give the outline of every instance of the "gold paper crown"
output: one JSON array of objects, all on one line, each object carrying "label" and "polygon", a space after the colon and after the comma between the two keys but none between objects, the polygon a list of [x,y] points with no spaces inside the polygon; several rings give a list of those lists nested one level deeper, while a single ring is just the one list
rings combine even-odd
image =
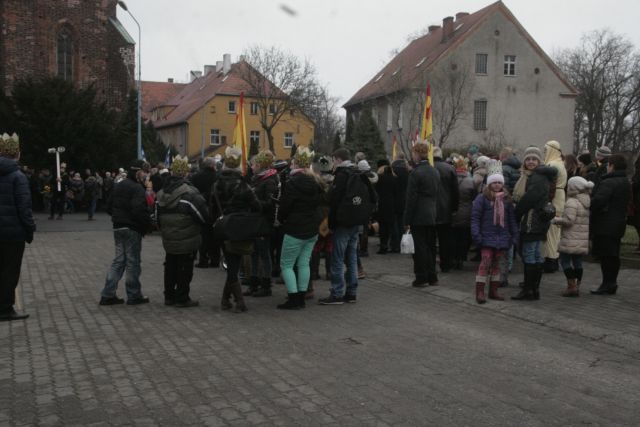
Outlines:
[{"label": "gold paper crown", "polygon": [[189,165],[187,156],[182,157],[179,155],[177,155],[172,159],[171,170],[174,176],[182,176],[182,177],[187,175],[189,171]]},{"label": "gold paper crown", "polygon": [[269,150],[263,150],[258,153],[258,154],[254,156],[253,161],[254,163],[258,165],[262,168],[264,169],[269,168],[272,164],[274,160],[274,156],[272,152]]},{"label": "gold paper crown", "polygon": [[313,160],[315,153],[308,148],[303,146],[297,148],[294,158],[296,165],[301,168],[306,168],[310,166]]},{"label": "gold paper crown", "polygon": [[19,139],[18,134],[14,133],[10,136],[5,132],[0,139],[0,155],[3,156],[15,157],[20,151],[19,143]]},{"label": "gold paper crown", "polygon": [[495,160],[490,160],[488,165],[487,168],[487,176],[498,174],[502,175],[503,174],[502,165],[501,161]]}]

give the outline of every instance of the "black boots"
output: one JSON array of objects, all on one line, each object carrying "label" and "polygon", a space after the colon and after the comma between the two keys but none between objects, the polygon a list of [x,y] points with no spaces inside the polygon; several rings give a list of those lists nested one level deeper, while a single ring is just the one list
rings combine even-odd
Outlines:
[{"label": "black boots", "polygon": [[267,277],[268,278],[260,278],[259,281],[259,289],[252,293],[251,296],[256,297],[267,297],[272,295],[271,286],[271,278]]},{"label": "black boots", "polygon": [[524,284],[520,292],[515,296],[511,297],[512,300],[520,301],[535,300],[539,299],[539,287],[543,271],[542,264],[524,264]]},{"label": "black boots", "polygon": [[558,259],[559,258],[545,258],[544,265],[543,263],[544,273],[554,273],[558,271],[559,270]]},{"label": "black boots", "polygon": [[259,278],[255,276],[251,276],[249,279],[249,288],[245,291],[243,293],[244,296],[251,296],[256,292],[258,291],[260,283],[260,279]]},{"label": "black boots", "polygon": [[620,261],[619,257],[606,256],[602,256],[600,260],[603,281],[597,290],[592,290],[590,294],[599,295],[614,295],[617,290],[617,278],[620,266]]},{"label": "black boots", "polygon": [[[229,287],[229,293],[234,296],[235,301],[236,305],[233,311],[237,313],[240,313],[248,311],[248,309],[245,303],[240,283],[239,282],[235,282],[228,285]],[[226,301],[230,304],[228,298]],[[224,296],[224,290],[223,292],[223,298]]]},{"label": "black boots", "polygon": [[296,310],[300,309],[305,308],[306,304],[305,303],[305,296],[306,292],[299,292],[295,293],[288,293],[288,298],[284,303],[277,306],[278,309],[287,310]]}]

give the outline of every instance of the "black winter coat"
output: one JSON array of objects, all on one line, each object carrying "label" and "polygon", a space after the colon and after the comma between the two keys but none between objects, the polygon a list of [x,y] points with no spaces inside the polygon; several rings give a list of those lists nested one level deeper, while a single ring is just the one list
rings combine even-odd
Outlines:
[{"label": "black winter coat", "polygon": [[251,186],[260,204],[261,211],[267,220],[269,224],[273,224],[275,219],[275,203],[273,199],[278,197],[278,189],[280,182],[279,176],[274,168],[251,177]]},{"label": "black winter coat", "polygon": [[440,175],[441,190],[438,194],[437,211],[436,224],[451,224],[453,213],[457,211],[459,203],[459,195],[458,178],[454,167],[441,159],[437,158],[434,161],[434,166]]},{"label": "black winter coat", "polygon": [[459,205],[456,213],[452,219],[452,226],[455,227],[465,228],[470,227],[471,219],[472,206],[477,194],[473,180],[473,178],[466,172],[461,172],[457,174],[458,178],[459,198]]},{"label": "black winter coat", "polygon": [[200,193],[204,197],[206,202],[208,203],[210,202],[211,190],[214,183],[216,179],[216,171],[209,168],[205,168],[192,176],[191,181],[193,185]]},{"label": "black winter coat", "polygon": [[522,165],[521,161],[514,155],[502,162],[502,169],[504,180],[504,185],[507,190],[511,195],[515,186],[520,177],[520,169]]},{"label": "black winter coat", "polygon": [[406,203],[406,192],[408,183],[409,171],[406,162],[402,160],[397,160],[392,163],[392,170],[396,177],[396,201],[395,199],[396,207],[396,214],[403,214]]},{"label": "black winter coat", "polygon": [[550,200],[550,191],[551,187],[555,182],[557,171],[555,168],[547,166],[538,166],[528,178],[526,186],[525,193],[516,205],[516,218],[520,224],[521,241],[546,241],[546,237],[550,224],[550,220],[543,220],[541,216],[541,212],[544,207]]},{"label": "black winter coat", "polygon": [[379,177],[375,187],[378,197],[378,204],[376,218],[381,222],[393,222],[395,215],[395,207],[399,196],[397,193],[397,179],[393,174],[389,166],[385,166],[383,173],[379,174]]},{"label": "black winter coat", "polygon": [[245,212],[249,211],[260,212],[260,204],[253,191],[245,181],[240,171],[232,169],[223,169],[220,173],[212,189],[211,206],[210,212],[215,213],[214,219],[221,215],[218,208],[217,201],[221,204],[221,207],[224,214],[228,214],[234,212]]},{"label": "black winter coat", "polygon": [[600,180],[600,182],[594,189],[591,199],[591,215],[590,219],[592,232],[594,236],[607,236],[620,239],[624,236],[626,229],[626,216],[631,194],[631,186],[624,171],[613,171],[612,173],[603,175]]},{"label": "black winter coat", "polygon": [[298,172],[290,175],[286,188],[281,197],[278,212],[278,219],[282,225],[283,232],[298,239],[309,239],[318,234],[319,226],[324,217],[321,206],[324,201],[325,195],[324,190],[313,177],[303,172]]},{"label": "black winter coat", "polygon": [[437,208],[438,195],[441,190],[440,178],[438,172],[433,166],[429,165],[428,161],[424,160],[419,163],[412,171],[409,176],[406,197],[406,203],[404,213],[404,224],[411,226],[432,226],[436,225]]},{"label": "black winter coat", "polygon": [[129,228],[143,235],[150,229],[151,219],[145,195],[145,189],[141,184],[137,182],[134,175],[130,174],[127,178],[115,185],[107,204],[107,213],[112,216],[113,228]]},{"label": "black winter coat", "polygon": [[29,243],[33,240],[33,234],[36,228],[32,213],[32,202],[28,179],[19,169],[17,161],[4,157],[0,157],[0,242],[18,242],[25,241]]}]

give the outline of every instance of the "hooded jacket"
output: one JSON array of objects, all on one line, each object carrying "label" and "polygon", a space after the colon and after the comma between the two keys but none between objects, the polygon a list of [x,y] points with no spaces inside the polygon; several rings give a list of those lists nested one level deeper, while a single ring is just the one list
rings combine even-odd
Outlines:
[{"label": "hooded jacket", "polygon": [[562,217],[555,220],[554,222],[562,227],[561,233],[561,237],[558,248],[558,252],[575,255],[586,255],[589,251],[589,230],[590,208],[591,202],[589,194],[585,192],[581,193],[574,189],[570,189],[567,193],[567,199]]},{"label": "hooded jacket", "polygon": [[[260,204],[253,191],[245,181],[240,171],[233,169],[223,169],[220,173],[215,183],[212,188],[211,207],[211,211],[216,219],[223,213],[227,214],[235,212],[248,212],[246,211],[260,212]],[[220,208],[217,203],[220,203]],[[220,212],[221,207],[222,213]]]},{"label": "hooded jacket", "polygon": [[284,192],[280,200],[278,212],[278,219],[282,225],[284,233],[296,238],[304,240],[309,239],[318,234],[319,226],[324,217],[321,207],[325,197],[325,191],[313,177],[301,171],[298,171],[291,174]]},{"label": "hooded jacket", "polygon": [[251,187],[252,187],[261,207],[261,211],[267,220],[269,224],[273,225],[275,218],[275,205],[274,198],[278,198],[278,189],[280,185],[280,179],[276,169],[267,169],[251,177]]},{"label": "hooded jacket", "polygon": [[452,219],[452,226],[455,227],[464,227],[462,228],[470,227],[471,215],[473,202],[477,194],[474,184],[473,179],[467,171],[457,172],[459,195],[459,201],[458,208]]},{"label": "hooded jacket", "polygon": [[406,202],[406,191],[408,183],[409,170],[407,164],[405,160],[395,160],[391,165],[393,172],[397,178],[396,181],[396,199],[395,204],[396,208],[395,210],[396,214],[403,214]]},{"label": "hooded jacket", "polygon": [[201,243],[201,227],[211,222],[205,199],[195,187],[182,178],[178,177],[171,177],[167,183],[157,195],[158,219],[162,236],[163,247],[168,254],[187,254],[197,251]]},{"label": "hooded jacket", "polygon": [[487,197],[488,189],[482,193],[477,195],[473,203],[471,219],[471,235],[474,243],[482,248],[508,249],[512,246],[517,244],[518,238],[518,229],[515,217],[513,205],[510,200],[504,199],[504,227],[494,224],[494,202]]},{"label": "hooded jacket", "polygon": [[143,235],[148,231],[151,223],[151,219],[145,195],[145,189],[136,179],[135,172],[127,174],[127,177],[115,185],[107,205],[107,213],[112,216],[113,228],[129,228]]},{"label": "hooded jacket", "polygon": [[31,194],[27,177],[20,171],[16,160],[11,159],[0,156],[0,241],[11,242],[18,242],[25,241],[30,244],[33,239],[33,234],[36,228],[32,213],[32,207]]},{"label": "hooded jacket", "polygon": [[514,189],[515,185],[520,177],[520,169],[522,165],[521,161],[514,155],[513,155],[506,159],[502,163],[502,170],[504,178],[504,185],[510,194],[512,194]]},{"label": "hooded jacket", "polygon": [[546,240],[546,235],[550,225],[550,221],[542,219],[541,212],[544,207],[549,201],[550,188],[555,179],[557,172],[555,168],[544,166],[537,166],[527,180],[525,192],[521,199],[517,202],[515,211],[517,219],[520,223],[521,241],[542,241]]}]

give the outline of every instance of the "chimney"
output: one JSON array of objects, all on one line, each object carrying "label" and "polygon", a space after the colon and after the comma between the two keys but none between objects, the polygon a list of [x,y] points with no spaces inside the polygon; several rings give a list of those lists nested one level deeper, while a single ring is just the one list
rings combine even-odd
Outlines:
[{"label": "chimney", "polygon": [[227,53],[223,55],[223,72],[225,75],[230,71],[231,65],[231,55]]},{"label": "chimney", "polygon": [[169,83],[174,83],[174,78],[168,78],[167,81]]},{"label": "chimney", "polygon": [[190,71],[190,81],[192,82],[198,78],[202,76],[202,71],[197,70],[194,70]]},{"label": "chimney", "polygon": [[442,28],[443,26],[442,39],[442,43],[446,42],[451,36],[453,34],[454,22],[454,18],[450,16],[444,18]]},{"label": "chimney", "polygon": [[205,76],[209,74],[215,70],[216,66],[212,65],[205,65],[204,68],[204,74]]},{"label": "chimney", "polygon": [[465,17],[469,15],[469,13],[467,12],[459,12],[457,13],[456,14],[456,21],[459,21],[460,19]]},{"label": "chimney", "polygon": [[223,61],[216,61],[216,72],[218,73],[222,71],[223,67]]},{"label": "chimney", "polygon": [[439,29],[441,27],[438,25],[429,25],[428,28],[428,33],[431,33]]}]

